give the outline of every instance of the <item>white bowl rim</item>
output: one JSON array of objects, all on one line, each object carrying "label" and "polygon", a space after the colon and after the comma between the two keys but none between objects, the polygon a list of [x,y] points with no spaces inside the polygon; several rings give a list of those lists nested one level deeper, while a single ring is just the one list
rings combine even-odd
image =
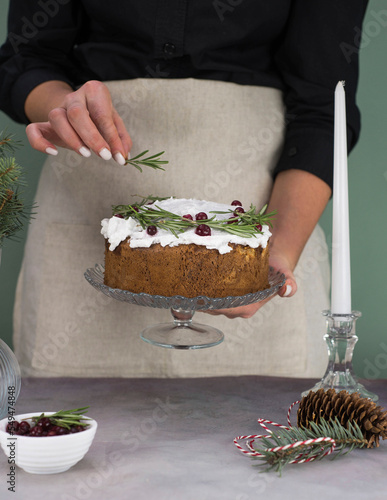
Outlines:
[{"label": "white bowl rim", "polygon": [[[89,427],[83,431],[71,434],[67,434],[56,436],[33,436],[17,435],[12,436],[19,440],[32,439],[45,438],[49,437],[50,441],[60,438],[78,438],[96,430],[98,425],[96,420],[91,418],[86,415],[81,416],[88,420]],[[32,412],[28,413],[20,414],[13,416],[11,421],[18,420],[16,421],[27,420],[32,417],[41,415],[43,413],[49,416],[57,412],[53,411],[43,411],[38,412]],[[9,421],[8,417],[4,417],[0,422],[0,434],[11,435],[5,430]]]}]

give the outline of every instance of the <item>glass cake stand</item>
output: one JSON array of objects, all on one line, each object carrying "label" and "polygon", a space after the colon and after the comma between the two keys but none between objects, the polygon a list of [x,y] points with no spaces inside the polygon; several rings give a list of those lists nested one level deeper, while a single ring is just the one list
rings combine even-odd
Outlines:
[{"label": "glass cake stand", "polygon": [[92,286],[106,295],[115,299],[137,305],[149,307],[170,309],[173,317],[173,322],[152,325],[141,332],[141,338],[148,343],[162,347],[178,349],[196,349],[210,347],[220,344],[224,338],[223,332],[210,326],[196,323],[192,321],[195,311],[232,308],[250,304],[261,301],[275,294],[285,282],[285,275],[270,268],[269,277],[269,288],[258,292],[236,297],[214,298],[203,296],[188,298],[181,296],[167,297],[142,293],[136,294],[126,290],[114,289],[104,285],[104,267],[97,263],[94,268],[88,268],[84,275],[86,279]]}]

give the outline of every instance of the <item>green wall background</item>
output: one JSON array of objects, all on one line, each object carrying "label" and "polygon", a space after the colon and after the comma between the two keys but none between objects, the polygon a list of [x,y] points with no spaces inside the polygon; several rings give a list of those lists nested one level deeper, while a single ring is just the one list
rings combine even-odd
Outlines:
[{"label": "green wall background", "polygon": [[[384,0],[370,0],[363,28],[363,40],[361,48],[360,78],[358,94],[358,102],[362,115],[362,131],[360,140],[349,159],[349,178],[352,290],[352,308],[362,311],[362,318],[356,323],[359,340],[355,351],[354,362],[355,373],[362,378],[387,378],[387,329],[384,314],[387,310],[387,267],[385,259],[387,244],[387,161],[387,7]],[[3,249],[0,270],[0,337],[12,346],[12,311],[17,278],[23,254],[27,227],[19,236],[19,242],[7,241]],[[14,122],[0,111],[0,130],[6,129],[15,134],[24,145],[17,154],[17,160],[25,168],[28,186],[25,192],[26,203],[32,203],[45,155],[35,151],[29,146],[25,133],[25,127]],[[0,0],[0,39],[2,43],[6,35],[6,13],[8,9],[8,0]],[[330,202],[321,219],[321,223],[327,235],[328,245],[331,240],[331,223],[332,211]]]}]

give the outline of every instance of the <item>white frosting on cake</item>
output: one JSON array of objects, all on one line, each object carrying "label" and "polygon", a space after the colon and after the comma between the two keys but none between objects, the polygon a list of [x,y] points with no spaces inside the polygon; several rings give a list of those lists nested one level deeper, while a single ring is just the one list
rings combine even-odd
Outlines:
[{"label": "white frosting on cake", "polygon": [[[271,235],[268,225],[263,225],[261,234],[257,232],[255,237],[241,237],[222,230],[211,228],[211,236],[200,236],[195,233],[195,228],[179,233],[177,239],[170,231],[157,228],[157,234],[152,236],[147,233],[136,220],[132,218],[124,219],[114,216],[109,219],[103,219],[101,233],[110,243],[109,249],[113,251],[121,242],[130,237],[129,243],[131,248],[148,248],[152,245],[158,243],[162,246],[175,246],[183,244],[193,244],[205,246],[209,249],[217,249],[221,255],[231,251],[230,243],[258,248],[260,246],[265,248]],[[177,199],[172,198],[156,202],[148,207],[159,207],[165,210],[181,216],[189,214],[195,219],[195,215],[200,212],[205,212],[211,219],[213,211],[223,211],[227,214],[216,214],[216,220],[228,219],[231,215],[228,210],[235,210],[235,206],[191,199]]]}]

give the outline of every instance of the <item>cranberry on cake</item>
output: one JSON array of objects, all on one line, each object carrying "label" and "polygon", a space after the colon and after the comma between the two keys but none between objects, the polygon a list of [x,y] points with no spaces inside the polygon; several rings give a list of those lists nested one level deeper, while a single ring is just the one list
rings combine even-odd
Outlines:
[{"label": "cranberry on cake", "polygon": [[107,286],[137,293],[144,293],[169,297],[179,295],[186,297],[208,296],[213,298],[244,295],[268,288],[269,261],[269,245],[271,220],[275,213],[265,214],[266,206],[258,212],[252,204],[246,211],[238,200],[226,204],[190,199],[163,198],[147,197],[137,204],[113,206],[113,217],[103,220],[101,232],[105,238],[105,267],[104,282]]}]

